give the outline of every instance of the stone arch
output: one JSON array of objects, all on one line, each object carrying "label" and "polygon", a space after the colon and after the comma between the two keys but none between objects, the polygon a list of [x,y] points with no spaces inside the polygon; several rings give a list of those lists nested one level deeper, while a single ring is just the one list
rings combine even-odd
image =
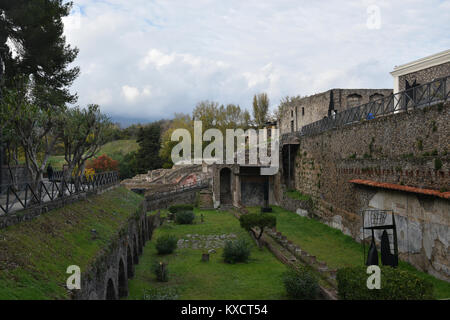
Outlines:
[{"label": "stone arch", "polygon": [[138,230],[137,237],[139,238],[137,238],[138,254],[141,255],[142,253],[142,247],[143,249],[142,242],[142,230],[140,226],[138,226]]},{"label": "stone arch", "polygon": [[128,278],[132,278],[134,276],[134,272],[133,257],[132,252],[129,244],[127,247],[127,274]]},{"label": "stone arch", "polygon": [[349,94],[347,97],[347,108],[350,108],[355,107],[361,104],[362,100],[362,96],[358,94],[354,93],[353,94]]},{"label": "stone arch", "polygon": [[107,300],[117,300],[116,290],[115,289],[113,281],[110,277],[107,283],[105,298]]},{"label": "stone arch", "polygon": [[231,180],[232,172],[230,168],[226,167],[220,170],[220,201],[221,205],[228,204],[232,204],[232,199]]},{"label": "stone arch", "polygon": [[133,254],[133,262],[134,264],[138,264],[139,262],[138,248],[137,243],[137,239],[135,234],[134,237],[134,242],[133,249],[134,247]]},{"label": "stone arch", "polygon": [[375,93],[369,96],[369,101],[374,101],[380,99],[384,97],[384,95],[380,93]]},{"label": "stone arch", "polygon": [[119,298],[124,297],[126,297],[128,294],[128,288],[127,277],[125,271],[125,266],[122,258],[120,258],[119,263],[118,281],[119,293]]}]

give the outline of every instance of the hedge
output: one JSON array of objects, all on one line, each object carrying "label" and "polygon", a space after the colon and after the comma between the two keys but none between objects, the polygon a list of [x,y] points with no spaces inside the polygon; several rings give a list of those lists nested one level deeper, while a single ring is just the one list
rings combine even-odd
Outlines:
[{"label": "hedge", "polygon": [[428,300],[433,299],[433,284],[428,280],[420,278],[410,271],[402,270],[388,266],[384,266],[380,267],[381,271],[381,289],[367,289],[367,280],[370,274],[367,274],[367,267],[362,266],[360,267],[355,267],[339,269],[337,273],[338,291],[339,299],[348,300]]},{"label": "hedge", "polygon": [[193,211],[194,209],[193,205],[190,205],[182,204],[180,205],[173,205],[169,207],[169,211],[172,213],[176,213],[182,211]]}]

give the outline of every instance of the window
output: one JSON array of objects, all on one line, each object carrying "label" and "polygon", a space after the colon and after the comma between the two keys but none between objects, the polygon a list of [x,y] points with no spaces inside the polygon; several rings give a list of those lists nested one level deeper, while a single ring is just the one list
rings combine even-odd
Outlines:
[{"label": "window", "polygon": [[294,113],[292,109],[291,112],[291,117],[293,117]]},{"label": "window", "polygon": [[292,119],[291,124],[291,132],[294,132],[294,122]]},{"label": "window", "polygon": [[347,108],[355,107],[356,106],[360,105],[362,100],[362,96],[358,94],[351,94],[347,96]]},{"label": "window", "polygon": [[302,107],[302,116],[306,115],[305,114],[305,109],[306,108]]}]

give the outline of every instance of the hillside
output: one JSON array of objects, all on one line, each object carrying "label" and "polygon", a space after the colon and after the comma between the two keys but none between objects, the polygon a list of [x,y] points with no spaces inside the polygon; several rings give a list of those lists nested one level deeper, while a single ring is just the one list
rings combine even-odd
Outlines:
[{"label": "hillside", "polygon": [[[127,154],[131,152],[136,151],[140,148],[136,140],[116,140],[103,145],[100,149],[96,154],[97,157],[101,155],[106,154],[116,160],[120,160]],[[50,157],[49,156],[49,161],[55,170],[62,170],[63,165],[65,164],[65,160],[63,155],[55,155]]]},{"label": "hillside", "polygon": [[[86,271],[95,258],[117,234],[119,230],[136,211],[143,198],[123,188],[117,188],[101,195],[89,197],[86,201],[81,201],[68,205],[63,208],[46,213],[33,220],[21,223],[0,231],[0,300],[7,299],[68,299],[68,293],[65,286],[67,278],[66,270],[69,265],[78,265],[82,271]],[[98,238],[93,240],[90,233],[93,228],[98,232]]]}]

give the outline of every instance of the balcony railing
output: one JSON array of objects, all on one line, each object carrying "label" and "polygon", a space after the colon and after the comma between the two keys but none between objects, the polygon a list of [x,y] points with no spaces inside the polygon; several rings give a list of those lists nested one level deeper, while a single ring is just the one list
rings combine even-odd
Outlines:
[{"label": "balcony railing", "polygon": [[450,96],[450,76],[437,79],[433,81],[392,95],[381,98],[359,106],[348,109],[307,125],[303,126],[300,132],[301,135],[308,135],[317,134],[328,130],[346,125],[355,123],[366,120],[371,120],[380,117],[437,104],[449,100]]},{"label": "balcony railing", "polygon": [[39,182],[34,189],[32,183],[28,182],[24,183],[7,185],[2,186],[0,196],[0,215],[7,214],[34,206],[68,197],[72,195],[91,191],[95,191],[102,188],[116,184],[119,180],[118,172],[108,172],[96,174],[89,178],[84,176],[71,179],[67,181],[64,179],[63,172],[55,172],[51,180]]}]

